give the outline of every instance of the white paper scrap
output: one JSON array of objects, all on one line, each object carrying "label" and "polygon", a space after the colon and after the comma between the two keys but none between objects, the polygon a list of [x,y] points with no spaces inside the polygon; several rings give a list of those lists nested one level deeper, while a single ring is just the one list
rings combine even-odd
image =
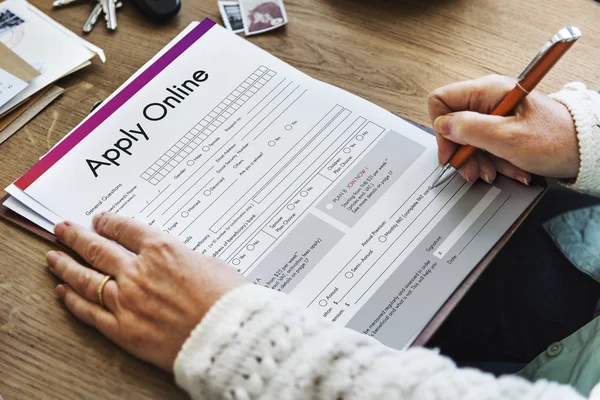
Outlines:
[{"label": "white paper scrap", "polygon": [[6,71],[0,68],[0,107],[8,102],[29,85],[25,82]]}]

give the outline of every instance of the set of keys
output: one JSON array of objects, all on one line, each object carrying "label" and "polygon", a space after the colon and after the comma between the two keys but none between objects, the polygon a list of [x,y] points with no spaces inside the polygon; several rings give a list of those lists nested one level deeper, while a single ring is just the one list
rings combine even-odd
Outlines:
[{"label": "set of keys", "polygon": [[[119,0],[97,0],[97,3],[85,22],[82,29],[84,33],[89,33],[94,27],[101,15],[103,15],[106,22],[106,27],[110,30],[115,30],[117,26],[116,10],[122,7],[122,2]],[[52,3],[54,7],[61,7],[82,1],[83,0],[56,0]]]}]

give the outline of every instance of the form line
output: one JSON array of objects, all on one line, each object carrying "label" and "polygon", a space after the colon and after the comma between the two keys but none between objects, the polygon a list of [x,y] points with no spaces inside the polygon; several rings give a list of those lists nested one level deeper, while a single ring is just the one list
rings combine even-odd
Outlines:
[{"label": "form line", "polygon": [[[385,273],[413,242],[418,236],[433,220],[464,186],[466,183],[465,181],[429,221],[423,228],[399,254],[394,259],[355,302],[356,305],[380,278]],[[400,238],[428,207],[459,174],[455,174],[446,184],[440,192],[438,192],[434,198],[415,218],[409,225],[382,254],[378,259],[373,262],[373,263],[342,298],[343,299],[367,274],[375,265],[393,246]]]},{"label": "form line", "polygon": [[156,196],[148,203],[146,205],[143,209],[138,212],[141,213],[157,199],[163,193],[172,185],[170,184],[161,191],[159,189],[159,194]]},{"label": "form line", "polygon": [[[161,216],[165,214],[186,194],[203,178],[207,174],[214,168],[214,165],[206,171],[202,176],[191,185],[190,186],[185,192],[162,213]],[[186,180],[182,185],[185,184]]]},{"label": "form line", "polygon": [[437,171],[439,167],[436,167],[428,176],[415,190],[410,196],[408,196],[406,200],[400,206],[392,215],[389,219],[390,221],[394,219],[394,217],[404,206],[420,188],[425,184],[426,184],[430,177]]},{"label": "form line", "polygon": [[[248,133],[242,137],[242,141],[243,140],[253,132],[269,115],[282,103],[285,99],[284,100],[275,106],[272,110],[267,113],[263,119],[251,129],[250,129]],[[283,93],[293,82],[294,81],[290,81],[273,99],[273,100],[277,99],[281,93]],[[269,102],[252,118],[252,120],[262,112],[268,105],[272,104],[273,103]],[[250,121],[240,129],[241,130],[247,126],[250,122]]]},{"label": "form line", "polygon": [[[297,153],[296,153],[269,179],[253,197],[253,200],[274,181],[282,172],[284,170],[297,159],[300,155],[307,148],[324,132],[334,124],[338,117],[342,118],[340,122],[331,130],[329,134],[333,133],[345,120],[349,116],[341,117],[346,109],[342,107],[340,111],[317,133],[310,138]],[[294,149],[292,148],[277,163],[274,167]],[[275,189],[273,189],[267,193],[265,197],[269,195]],[[298,141],[294,147],[304,139],[304,137]],[[296,169],[301,164],[298,164],[292,171]],[[270,173],[273,168],[272,168],[266,173]],[[263,199],[257,202],[262,202],[265,198]]]},{"label": "form line", "polygon": [[513,195],[509,195],[506,199],[500,206],[484,224],[475,234],[469,241],[461,250],[459,253],[459,255],[465,250],[480,232],[489,222],[497,213],[511,197]]},{"label": "form line", "polygon": [[362,250],[361,248],[338,272],[324,287],[315,297],[308,305],[306,308],[309,308],[314,302],[329,286],[339,275],[342,271],[344,271],[349,264],[355,259]]},{"label": "form line", "polygon": [[[216,178],[214,177],[213,177],[202,187],[192,196],[166,221],[163,225],[167,225],[187,204],[189,204],[192,199],[193,199]],[[204,177],[204,176],[199,179],[196,183],[201,179]],[[194,187],[195,184],[190,187]],[[183,196],[183,194],[180,198],[180,200]],[[176,204],[176,202],[172,204]]]},{"label": "form line", "polygon": [[178,236],[180,236],[198,219],[217,201],[238,181],[238,179],[237,179],[229,186],[212,202],[188,225]]},{"label": "form line", "polygon": [[173,191],[169,195],[166,199],[162,202],[147,216],[148,218],[155,212],[170,198],[190,179],[199,171],[201,170],[201,168],[205,165],[203,165],[200,167],[195,171]]},{"label": "form line", "polygon": [[[259,138],[264,132],[288,110],[291,106],[295,104],[297,100],[305,94],[308,89],[304,89],[306,90],[303,92],[295,99],[266,127],[253,139],[255,140]],[[280,105],[284,103],[300,86],[299,84],[280,104]]]},{"label": "form line", "polygon": [[247,113],[248,115],[264,100],[274,91],[288,78],[284,78],[270,91]]}]

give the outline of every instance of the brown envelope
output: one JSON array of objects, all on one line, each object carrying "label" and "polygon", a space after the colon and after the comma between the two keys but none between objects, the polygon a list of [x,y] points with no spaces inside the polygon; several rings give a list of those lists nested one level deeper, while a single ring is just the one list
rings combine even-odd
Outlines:
[{"label": "brown envelope", "polygon": [[0,117],[0,132],[3,130],[22,114],[34,104],[50,87],[49,85],[33,95],[29,98],[6,113]]},{"label": "brown envelope", "polygon": [[[49,86],[39,91],[4,117],[0,118],[0,144],[4,142],[38,114],[61,94],[65,91],[61,88],[55,85],[49,85]],[[5,119],[10,119],[10,121],[5,121]]]},{"label": "brown envelope", "polygon": [[23,81],[28,82],[40,74],[37,70],[2,43],[0,43],[0,68],[8,72]]}]

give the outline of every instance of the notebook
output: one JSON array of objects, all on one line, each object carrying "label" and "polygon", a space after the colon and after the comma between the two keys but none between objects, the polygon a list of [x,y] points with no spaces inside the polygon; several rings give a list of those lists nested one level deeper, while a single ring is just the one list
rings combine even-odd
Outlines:
[{"label": "notebook", "polygon": [[328,320],[369,335],[391,347],[401,349],[427,339],[545,191],[543,185],[526,186],[501,176],[491,185],[479,181],[471,185],[458,175],[438,188],[431,187],[438,164],[435,138],[425,130],[359,97],[312,78],[207,19],[192,24],[127,81],[37,163],[5,190],[11,195],[3,201],[2,217],[52,239],[52,225],[66,219],[91,227],[91,218],[100,211],[112,211],[138,219],[176,237],[196,252],[226,260],[255,284],[290,294],[310,311]]}]

